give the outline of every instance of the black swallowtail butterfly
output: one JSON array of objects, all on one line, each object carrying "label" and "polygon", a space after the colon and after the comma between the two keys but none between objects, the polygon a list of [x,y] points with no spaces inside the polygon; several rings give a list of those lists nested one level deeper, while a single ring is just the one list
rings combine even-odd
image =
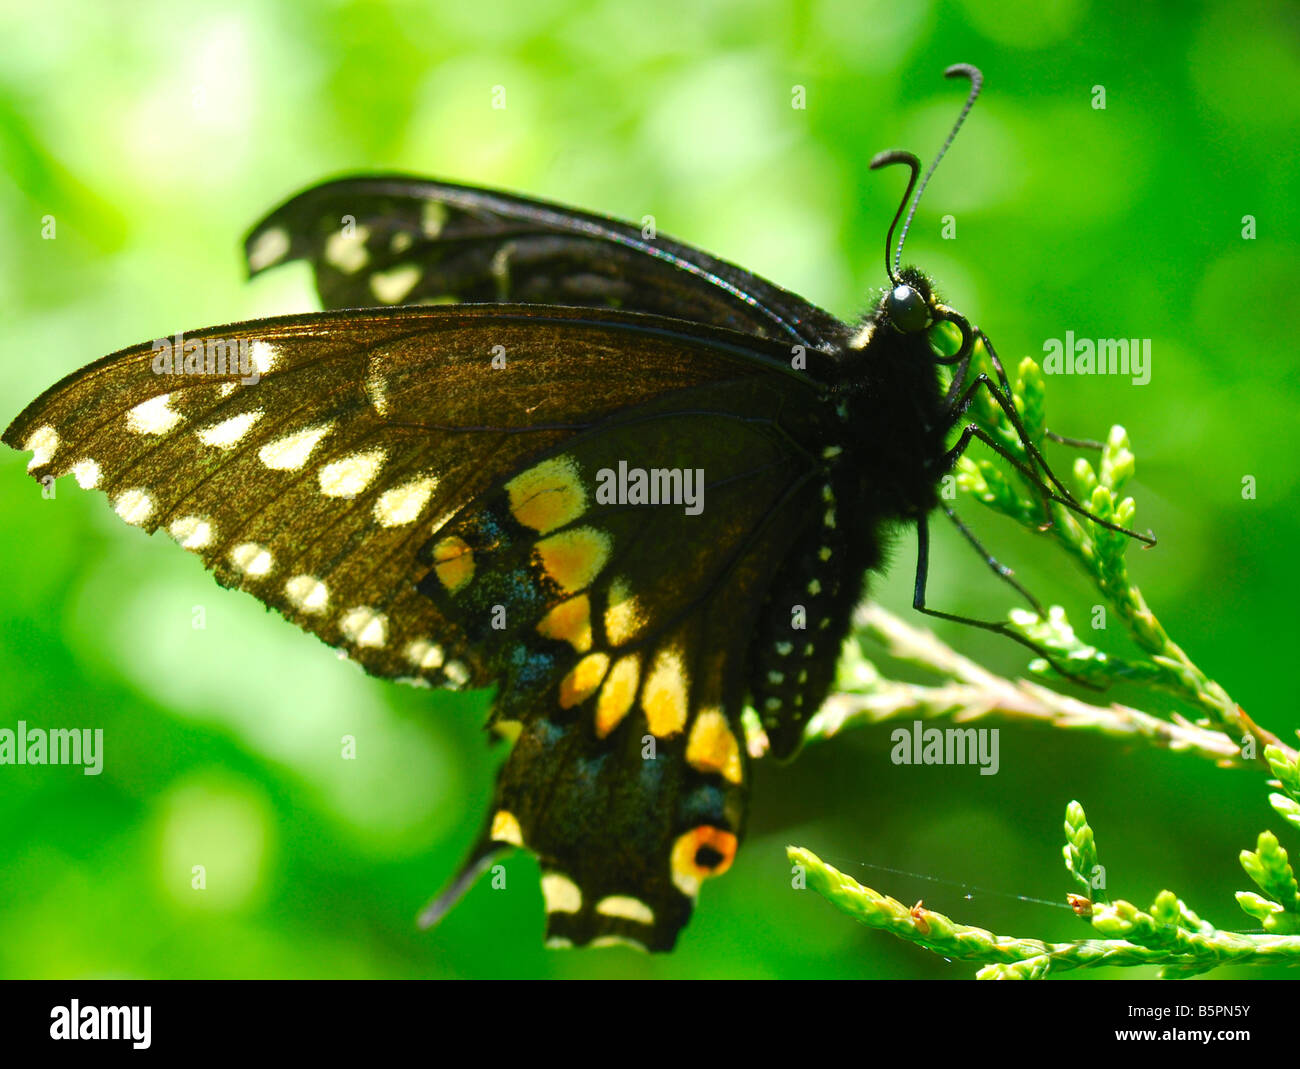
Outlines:
[{"label": "black swallowtail butterfly", "polygon": [[[923,274],[889,263],[891,238],[918,181],[918,160],[892,151],[872,164],[907,163],[912,176],[885,243],[890,289],[859,325],[848,325],[791,293],[698,250],[603,217],[489,191],[403,177],[370,177],[328,182],[289,200],[253,230],[245,246],[252,274],[295,258],[311,262],[326,311],[221,327],[121,351],[68,376],[27,407],[2,436],[7,445],[34,453],[28,468],[37,479],[72,473],[83,487],[105,490],[120,517],[151,532],[163,527],[224,583],[247,591],[379,676],[426,685],[498,687],[491,725],[515,736],[484,831],[463,872],[425,916],[435,920],[502,848],[524,845],[541,859],[550,946],[628,941],[655,951],[671,949],[704,879],[728,870],[744,830],[749,759],[741,715],[748,700],[759,713],[774,756],[789,757],[831,684],[841,642],[890,524],[915,523],[919,540],[916,606],[925,612],[926,516],[940,504],[936,485],[973,438],[981,438],[1036,480],[1045,494],[1079,509],[1026,440],[1026,451],[1051,485],[972,424],[949,445],[976,388],[988,389],[1019,429],[1007,382],[968,375],[973,347],[985,336],[939,300]],[[979,71],[955,66],[973,85],[958,127],[979,90]]]}]

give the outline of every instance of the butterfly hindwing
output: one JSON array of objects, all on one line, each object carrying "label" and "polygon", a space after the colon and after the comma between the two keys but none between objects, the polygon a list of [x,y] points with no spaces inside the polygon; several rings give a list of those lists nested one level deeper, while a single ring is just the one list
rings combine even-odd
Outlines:
[{"label": "butterfly hindwing", "polygon": [[[494,716],[519,723],[519,737],[500,775],[488,837],[534,850],[543,865],[549,939],[557,946],[620,939],[661,951],[671,947],[703,879],[727,869],[743,832],[747,761],[740,718],[746,682],[741,671],[766,589],[769,562],[782,556],[799,529],[786,507],[810,477],[806,459],[790,452],[777,428],[784,397],[771,380],[706,385],[641,405],[573,438],[445,526],[423,556],[437,565],[420,586],[480,647],[495,651],[501,685]],[[675,472],[702,458],[702,489],[692,504],[601,501],[600,487],[620,466],[645,472]],[[711,430],[715,444],[703,452],[699,443]]]},{"label": "butterfly hindwing", "polygon": [[323,304],[331,308],[423,303],[502,302],[613,308],[650,313],[723,327],[789,344],[828,349],[846,336],[847,328],[832,315],[766,280],[693,247],[609,218],[500,192],[401,176],[376,176],[338,180],[309,189],[286,202],[255,227],[245,242],[252,274],[288,260],[305,259],[312,265]]}]

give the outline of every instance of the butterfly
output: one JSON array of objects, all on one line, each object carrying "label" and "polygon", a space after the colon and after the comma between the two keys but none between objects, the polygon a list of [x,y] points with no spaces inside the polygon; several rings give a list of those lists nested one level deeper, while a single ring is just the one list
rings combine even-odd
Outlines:
[{"label": "butterfly", "polygon": [[[423,916],[433,923],[504,849],[523,846],[540,859],[549,946],[631,944],[654,951],[671,950],[705,880],[728,871],[744,833],[751,760],[764,748],[786,759],[832,684],[839,650],[868,573],[880,566],[889,528],[914,524],[918,536],[917,609],[962,620],[926,606],[927,518],[940,504],[938,483],[975,438],[1002,454],[1053,498],[1081,511],[1027,440],[988,338],[940,300],[926,276],[889,256],[903,207],[917,208],[919,160],[897,150],[877,157],[872,168],[904,163],[912,175],[885,241],[889,288],[860,323],[848,324],[786,290],[689,246],[608,218],[502,193],[394,175],[329,181],[289,200],[253,229],[244,246],[252,275],[295,259],[310,263],[325,311],[216,327],[125,349],[68,376],[27,407],[2,435],[39,481],[71,473],[82,487],[103,490],[121,519],[151,532],[162,528],[228,585],[248,592],[378,676],[426,686],[496,688],[489,727],[512,741],[483,830],[462,871]],[[1020,458],[962,416],[979,388],[993,395],[1018,430],[1027,452]],[[999,381],[969,374],[977,340],[990,351]],[[961,64],[946,73],[972,80],[959,127],[980,88],[980,72]],[[757,711],[762,729],[745,728],[746,705]]]}]

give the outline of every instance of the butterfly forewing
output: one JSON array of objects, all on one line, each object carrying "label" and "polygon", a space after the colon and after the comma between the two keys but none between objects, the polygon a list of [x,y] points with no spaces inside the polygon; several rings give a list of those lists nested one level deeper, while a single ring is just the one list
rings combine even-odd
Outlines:
[{"label": "butterfly forewing", "polygon": [[[170,364],[160,343],[129,349],[68,377],[27,408],[4,434],[5,443],[34,451],[30,469],[37,479],[72,473],[83,486],[102,489],[122,519],[150,531],[162,528],[216,572],[381,676],[450,685],[499,683],[494,720],[520,722],[519,739],[502,771],[488,839],[530,847],[542,859],[551,938],[558,944],[624,939],[656,950],[671,947],[702,879],[726,870],[743,831],[746,762],[741,727],[746,653],[773,569],[808,523],[794,502],[817,466],[790,433],[822,406],[813,382],[784,363],[785,349],[654,317],[513,308],[405,309],[322,314],[216,328],[187,336]],[[252,362],[221,371],[203,363],[216,344]]]},{"label": "butterfly forewing", "polygon": [[332,181],[295,196],[254,228],[245,244],[253,274],[286,260],[304,259],[312,264],[323,303],[332,308],[421,303],[502,302],[613,308],[658,314],[723,327],[795,345],[829,349],[847,335],[846,327],[827,312],[751,273],[690,246],[609,218],[499,192],[400,176],[380,176]]}]

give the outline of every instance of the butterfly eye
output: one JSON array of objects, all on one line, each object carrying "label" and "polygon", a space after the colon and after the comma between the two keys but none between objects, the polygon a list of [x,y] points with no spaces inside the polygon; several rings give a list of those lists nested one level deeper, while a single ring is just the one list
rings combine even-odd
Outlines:
[{"label": "butterfly eye", "polygon": [[921,294],[911,286],[900,284],[891,291],[887,304],[889,317],[894,326],[903,333],[912,334],[923,330],[929,322],[929,310],[925,301]]}]

